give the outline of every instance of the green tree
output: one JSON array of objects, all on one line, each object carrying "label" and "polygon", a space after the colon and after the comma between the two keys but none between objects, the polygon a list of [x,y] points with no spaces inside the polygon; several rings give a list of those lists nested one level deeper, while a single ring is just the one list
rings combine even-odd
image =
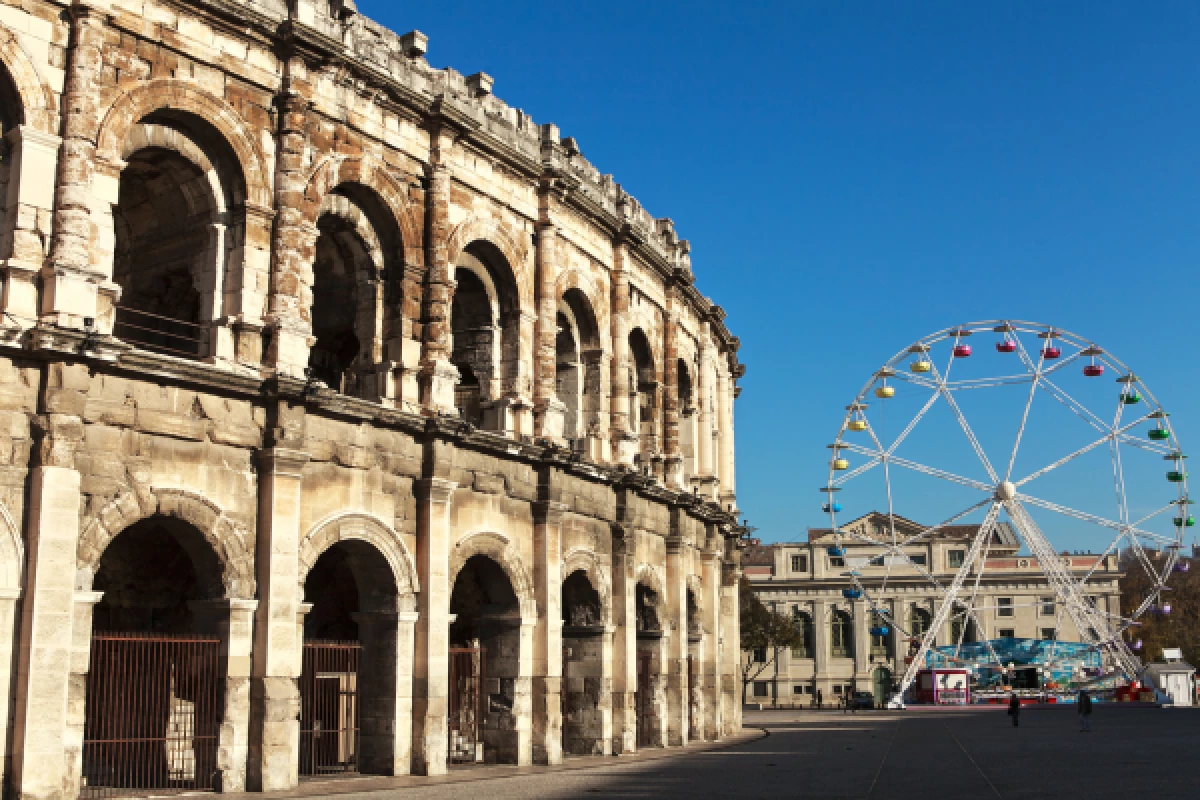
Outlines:
[{"label": "green tree", "polygon": [[[1181,648],[1185,660],[1193,665],[1200,664],[1200,569],[1173,573],[1167,579],[1168,589],[1162,593],[1163,601],[1171,604],[1173,610],[1168,616],[1151,612],[1143,615],[1136,626],[1129,630],[1127,638],[1131,643],[1139,639],[1143,641],[1143,648],[1137,653],[1145,663],[1161,661],[1163,648]],[[1121,581],[1121,611],[1126,615],[1133,614],[1154,588],[1154,583],[1136,558],[1127,550],[1121,553],[1121,567],[1125,574]],[[1157,568],[1161,569],[1164,556],[1150,551],[1148,555]],[[1181,559],[1180,564],[1191,560]]]},{"label": "green tree", "polygon": [[739,601],[741,636],[743,685],[742,702],[746,703],[748,686],[777,662],[782,651],[801,644],[803,632],[792,616],[769,610],[760,600],[747,579],[743,577],[739,586]]}]

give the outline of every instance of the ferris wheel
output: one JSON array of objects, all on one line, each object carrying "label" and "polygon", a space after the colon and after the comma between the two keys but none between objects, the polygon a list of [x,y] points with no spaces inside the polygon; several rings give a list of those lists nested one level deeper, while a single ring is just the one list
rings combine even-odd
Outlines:
[{"label": "ferris wheel", "polygon": [[[1105,676],[1134,681],[1142,677],[1135,630],[1142,615],[1170,613],[1167,579],[1188,566],[1179,560],[1185,528],[1193,526],[1184,456],[1166,413],[1138,375],[1098,344],[1057,327],[1024,321],[994,320],[966,324],[928,335],[900,351],[875,372],[849,406],[833,445],[823,509],[831,520],[830,556],[844,561],[848,600],[864,600],[874,620],[871,634],[901,633],[913,643],[909,661],[892,704],[900,704],[947,623],[951,623],[954,654],[963,648],[969,626],[981,631],[990,608],[980,591],[989,570],[998,575],[1019,560],[996,558],[992,549],[1005,540],[1054,595],[1054,638],[1068,618]],[[1089,582],[1119,554],[1124,570],[1144,570],[1149,588],[1136,609],[1104,608],[1090,597]],[[915,586],[937,597],[932,617],[918,629],[887,600]],[[947,565],[932,565],[923,554],[935,539],[954,530],[966,551]],[[838,522],[873,509],[884,522],[874,527]],[[973,652],[1003,669],[1002,658],[985,638]],[[938,524],[912,523],[936,509]]]}]

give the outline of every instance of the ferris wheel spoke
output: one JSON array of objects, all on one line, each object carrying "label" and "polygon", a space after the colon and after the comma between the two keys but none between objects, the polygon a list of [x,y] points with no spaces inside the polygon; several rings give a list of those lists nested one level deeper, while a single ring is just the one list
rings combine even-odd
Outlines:
[{"label": "ferris wheel spoke", "polygon": [[889,463],[911,470],[990,493],[994,492],[994,486],[952,473],[923,465],[906,459],[890,456],[888,459]]},{"label": "ferris wheel spoke", "polygon": [[1114,485],[1117,503],[1118,513],[1121,523],[1129,524],[1128,506],[1125,494],[1123,472],[1119,446],[1115,441],[1110,441],[1110,449],[1112,453],[1112,458],[1114,478]]},{"label": "ferris wheel spoke", "polygon": [[910,422],[887,449],[886,453],[890,456],[896,449],[908,436],[920,421],[928,412],[940,395],[934,393],[930,397]]},{"label": "ferris wheel spoke", "polygon": [[883,451],[870,448],[856,443],[843,440],[839,445],[839,449],[843,449],[859,455],[864,455],[873,458],[881,458]]},{"label": "ferris wheel spoke", "polygon": [[1078,416],[1101,432],[1110,432],[1115,425],[1111,425],[1092,412],[1051,381],[1043,376],[1039,378],[1039,383],[1045,391],[1065,405]]},{"label": "ferris wheel spoke", "polygon": [[1058,360],[1058,362],[1042,371],[1042,375],[1050,375],[1062,370],[1068,366],[1078,361],[1082,356],[1081,350],[1076,352]]},{"label": "ferris wheel spoke", "polygon": [[853,469],[846,472],[838,478],[834,479],[830,482],[831,485],[837,487],[842,485],[848,481],[863,474],[881,463],[882,458],[878,456]]},{"label": "ferris wheel spoke", "polygon": [[893,378],[917,386],[936,391],[937,387],[936,383],[927,378],[917,375],[904,372],[897,370]]},{"label": "ferris wheel spoke", "polygon": [[1035,395],[1038,383],[1038,374],[1036,371],[1032,376],[1029,389],[1018,430],[1016,435],[1008,464],[1006,469],[1005,476],[1006,481],[1010,480],[1015,461],[1026,426],[1033,399]]},{"label": "ferris wheel spoke", "polygon": [[1080,448],[1046,467],[1031,474],[1013,484],[1019,487],[1026,483],[1044,475],[1103,444],[1109,442],[1118,435],[1146,419],[1146,417],[1142,417],[1118,430],[1112,432]]},{"label": "ferris wheel spoke", "polygon": [[959,391],[980,388],[993,388],[998,386],[1027,384],[1031,382],[1031,376],[1026,374],[1019,375],[1001,376],[990,378],[976,378],[951,381],[945,381],[946,387],[952,391]]},{"label": "ferris wheel spoke", "polygon": [[937,375],[935,366],[935,376],[939,382],[939,391],[956,418],[966,437],[976,453],[989,477],[994,483],[998,481],[998,477],[987,456],[950,391],[945,386],[945,378]]},{"label": "ferris wheel spoke", "polygon": [[1111,520],[1034,497],[1026,494],[1022,493],[1016,495],[1016,499],[1023,503],[1033,505],[1106,528],[1117,531],[1136,533],[1140,535],[1155,536],[1152,533],[1138,529],[1133,526],[1117,521]]}]

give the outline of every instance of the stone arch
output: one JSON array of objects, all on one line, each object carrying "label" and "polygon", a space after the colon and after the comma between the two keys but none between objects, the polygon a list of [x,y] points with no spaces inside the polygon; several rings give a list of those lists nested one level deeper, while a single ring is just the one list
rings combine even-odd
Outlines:
[{"label": "stone arch", "polygon": [[611,589],[602,565],[593,551],[585,548],[576,548],[569,551],[563,559],[561,574],[564,580],[577,571],[583,571],[594,589],[599,596],[601,604],[601,617],[603,625],[610,625],[612,621],[612,606]]},{"label": "stone arch", "polygon": [[556,297],[561,299],[572,289],[577,290],[586,298],[595,322],[596,326],[601,333],[600,339],[603,352],[607,353],[610,347],[609,337],[604,336],[604,332],[609,331],[608,314],[608,307],[605,301],[606,291],[602,290],[590,276],[578,268],[572,267],[559,274],[556,286]]},{"label": "stone arch", "polygon": [[230,211],[226,200],[227,188],[236,200],[238,195],[244,191],[241,186],[224,186],[217,169],[207,154],[193,140],[174,129],[160,124],[140,122],[130,128],[120,154],[123,162],[141,150],[151,148],[166,150],[176,153],[194,165],[203,175],[216,210],[222,213]]},{"label": "stone arch", "polygon": [[506,260],[515,280],[520,308],[527,313],[534,313],[533,280],[529,270],[528,259],[529,250],[523,235],[515,232],[499,220],[471,215],[454,229],[447,241],[447,253],[448,263],[454,265],[469,245],[477,241],[485,241],[497,248]]},{"label": "stone arch", "polygon": [[537,618],[537,608],[532,579],[516,549],[505,535],[492,532],[473,532],[461,537],[450,554],[448,577],[448,585],[453,587],[462,568],[471,557],[481,555],[495,561],[504,572],[518,601],[522,622],[534,622]]},{"label": "stone arch", "polygon": [[97,158],[113,163],[119,162],[126,138],[133,126],[153,111],[171,110],[188,112],[204,119],[222,135],[238,159],[246,189],[248,204],[265,210],[272,207],[271,179],[260,146],[244,132],[247,127],[240,115],[224,100],[189,83],[173,78],[158,78],[140,83],[117,98],[102,119],[97,135]]},{"label": "stone arch", "polygon": [[423,210],[408,203],[406,190],[381,161],[371,156],[351,157],[330,155],[318,164],[311,173],[304,194],[304,212],[306,221],[314,226],[320,214],[322,201],[339,185],[350,183],[361,185],[375,193],[392,215],[400,233],[404,265],[423,265]]},{"label": "stone arch", "polygon": [[117,535],[134,523],[157,514],[184,520],[196,528],[211,547],[221,569],[221,576],[226,598],[253,599],[256,588],[252,550],[253,536],[241,525],[229,518],[218,505],[199,495],[182,489],[164,488],[150,488],[145,490],[124,492],[86,520],[79,538],[77,554],[76,590],[89,591],[104,551]]},{"label": "stone arch", "polygon": [[31,126],[40,132],[56,136],[60,133],[58,103],[54,92],[43,80],[34,63],[21,44],[17,35],[9,30],[0,30],[0,60],[10,76],[22,102],[23,123]]},{"label": "stone arch", "polygon": [[314,524],[301,541],[299,547],[298,585],[301,597],[309,573],[321,555],[337,543],[345,541],[362,541],[374,547],[388,563],[400,603],[405,606],[402,610],[415,610],[415,595],[420,592],[419,581],[411,554],[401,538],[391,527],[374,515],[358,511],[345,511],[332,514]]}]

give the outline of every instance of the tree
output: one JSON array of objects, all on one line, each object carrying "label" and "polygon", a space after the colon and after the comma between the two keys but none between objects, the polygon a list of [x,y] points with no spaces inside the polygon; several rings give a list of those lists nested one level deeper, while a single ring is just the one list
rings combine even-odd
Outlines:
[{"label": "tree", "polygon": [[743,576],[739,586],[739,606],[740,616],[743,682],[742,699],[743,705],[747,699],[747,687],[777,661],[782,650],[801,645],[803,633],[792,616],[767,609],[754,591],[749,581]]},{"label": "tree", "polygon": [[[1172,614],[1164,615],[1148,612],[1139,619],[1140,624],[1130,629],[1127,639],[1131,642],[1141,639],[1144,645],[1138,655],[1147,663],[1161,660],[1163,648],[1181,648],[1185,660],[1192,664],[1200,663],[1200,570],[1190,570],[1186,572],[1173,572],[1167,579],[1168,589],[1162,593],[1162,601],[1172,604]],[[1134,555],[1127,550],[1121,553],[1121,566],[1125,574],[1120,583],[1122,612],[1127,615],[1135,612],[1145,598],[1154,588],[1153,583]],[[1152,551],[1147,554],[1158,570],[1162,568],[1162,554]],[[1200,562],[1186,557],[1180,559],[1180,564],[1190,562],[1192,566],[1200,566]]]}]

